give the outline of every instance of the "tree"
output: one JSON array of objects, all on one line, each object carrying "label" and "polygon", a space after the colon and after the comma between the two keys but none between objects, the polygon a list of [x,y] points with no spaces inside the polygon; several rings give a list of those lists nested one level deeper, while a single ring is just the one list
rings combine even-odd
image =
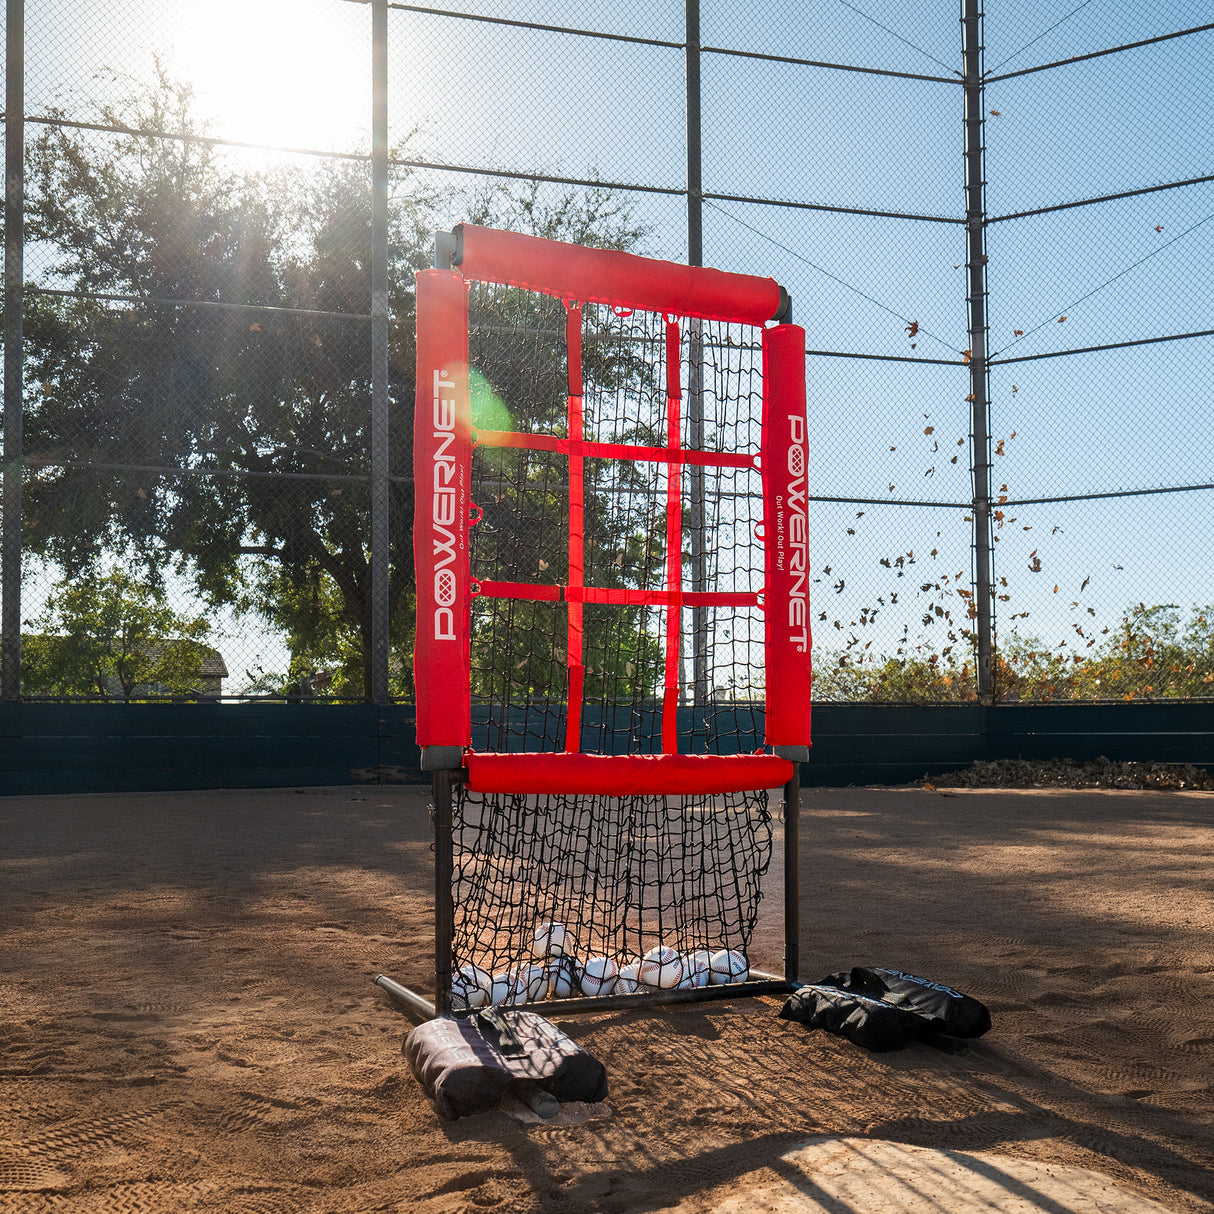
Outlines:
[{"label": "tree", "polygon": [[[99,300],[33,295],[27,333],[36,392],[27,412],[27,446],[37,468],[26,497],[26,545],[72,572],[94,566],[105,551],[125,551],[153,574],[172,562],[213,601],[257,608],[279,623],[291,602],[280,595],[284,581],[300,599],[318,576],[330,579],[340,599],[342,625],[357,638],[364,687],[370,683],[369,460],[369,187],[363,166],[331,165],[315,173],[241,174],[225,166],[192,114],[189,90],[161,76],[151,93],[120,109],[102,108],[100,120],[127,130],[170,130],[181,140],[122,133],[100,146],[65,128],[49,127],[31,150],[30,234],[56,251],[53,272],[77,291],[138,299],[119,308]],[[397,325],[392,346],[392,425],[409,431],[412,366],[410,270],[425,261],[419,203],[399,209],[392,240]],[[390,612],[399,609],[411,583],[409,489],[399,480],[393,488],[394,534],[389,559]],[[397,446],[394,474],[407,472],[408,450]],[[189,475],[157,475],[164,467],[190,469]],[[253,311],[239,304],[295,311]]]},{"label": "tree", "polygon": [[26,624],[35,631],[23,638],[22,686],[25,695],[82,696],[125,700],[148,695],[194,695],[200,693],[204,661],[213,652],[202,643],[210,629],[204,617],[191,618],[173,610],[159,585],[138,581],[119,569],[90,577],[65,579],[57,584],[42,613]]},{"label": "tree", "polygon": [[[1003,702],[1190,699],[1214,697],[1214,605],[1193,607],[1185,620],[1174,604],[1147,605],[1140,603],[1126,610],[1117,630],[1106,629],[1107,638],[1087,654],[1065,653],[1060,645],[1052,648],[1038,637],[1013,633],[1000,638],[994,672],[996,699]],[[862,665],[852,663],[845,655],[831,655],[819,663],[825,670],[817,678],[818,695],[825,700],[852,702],[926,703],[977,700],[973,667],[930,653],[925,657],[877,657]]]},{"label": "tree", "polygon": [[[147,94],[120,105],[98,107],[97,122],[120,131],[103,142],[67,127],[48,126],[29,151],[29,237],[52,251],[51,273],[72,295],[30,294],[26,324],[30,393],[24,435],[33,470],[25,496],[25,546],[73,574],[118,551],[156,578],[170,566],[190,578],[209,601],[258,611],[293,638],[300,667],[337,655],[345,693],[367,694],[371,672],[370,490],[370,183],[364,163],[326,162],[310,171],[237,172],[204,137],[189,90],[161,73]],[[431,201],[407,173],[396,184],[390,240],[390,476],[389,618],[391,636],[407,647],[412,615],[412,510],[413,270],[430,263]],[[547,234],[596,232],[605,243],[634,244],[639,234],[607,191],[542,204],[537,189],[487,192],[474,202],[473,220],[502,216]],[[170,131],[181,138],[159,138],[139,131]],[[397,684],[412,682],[402,666]]]}]

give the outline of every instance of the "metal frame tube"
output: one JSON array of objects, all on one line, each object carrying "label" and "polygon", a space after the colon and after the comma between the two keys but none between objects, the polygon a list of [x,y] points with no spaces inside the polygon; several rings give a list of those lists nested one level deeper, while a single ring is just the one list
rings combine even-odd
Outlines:
[{"label": "metal frame tube", "polygon": [[793,762],[793,776],[784,787],[784,900],[785,936],[784,979],[795,986],[799,984],[800,900],[799,863],[800,763]]},{"label": "metal frame tube", "polygon": [[464,774],[458,770],[439,770],[433,776],[434,814],[435,893],[435,992],[434,1004],[437,1016],[448,1017],[452,1014],[451,998],[454,921],[452,811],[454,783]]}]

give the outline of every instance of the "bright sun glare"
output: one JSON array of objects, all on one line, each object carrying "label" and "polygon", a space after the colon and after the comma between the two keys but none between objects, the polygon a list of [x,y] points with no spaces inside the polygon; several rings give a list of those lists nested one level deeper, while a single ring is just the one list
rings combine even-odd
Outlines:
[{"label": "bright sun glare", "polygon": [[181,7],[181,25],[173,59],[174,73],[194,86],[200,114],[212,120],[215,135],[240,142],[331,151],[369,151],[371,92],[370,12],[368,6],[324,0],[211,0],[206,4],[192,3]]}]

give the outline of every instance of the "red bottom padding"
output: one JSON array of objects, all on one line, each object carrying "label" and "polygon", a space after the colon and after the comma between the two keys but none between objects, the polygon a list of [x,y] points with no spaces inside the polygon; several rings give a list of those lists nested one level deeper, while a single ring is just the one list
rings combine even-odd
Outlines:
[{"label": "red bottom padding", "polygon": [[784,786],[793,776],[791,761],[769,754],[725,755],[693,755],[673,754],[614,756],[571,753],[516,753],[502,754],[473,752],[465,756],[469,775],[467,786],[472,791],[491,793],[580,793],[616,796],[674,794],[689,795],[768,789]]}]

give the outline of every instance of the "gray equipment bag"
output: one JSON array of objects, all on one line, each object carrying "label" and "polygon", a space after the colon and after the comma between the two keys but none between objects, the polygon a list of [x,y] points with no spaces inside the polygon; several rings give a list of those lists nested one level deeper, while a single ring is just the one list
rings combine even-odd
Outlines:
[{"label": "gray equipment bag", "polygon": [[442,1118],[451,1120],[496,1108],[508,1091],[525,1100],[538,1089],[559,1101],[601,1102],[607,1095],[607,1076],[603,1064],[544,1017],[523,1009],[492,1009],[461,1019],[437,1019],[418,1026],[405,1035],[402,1050],[413,1071]]}]

